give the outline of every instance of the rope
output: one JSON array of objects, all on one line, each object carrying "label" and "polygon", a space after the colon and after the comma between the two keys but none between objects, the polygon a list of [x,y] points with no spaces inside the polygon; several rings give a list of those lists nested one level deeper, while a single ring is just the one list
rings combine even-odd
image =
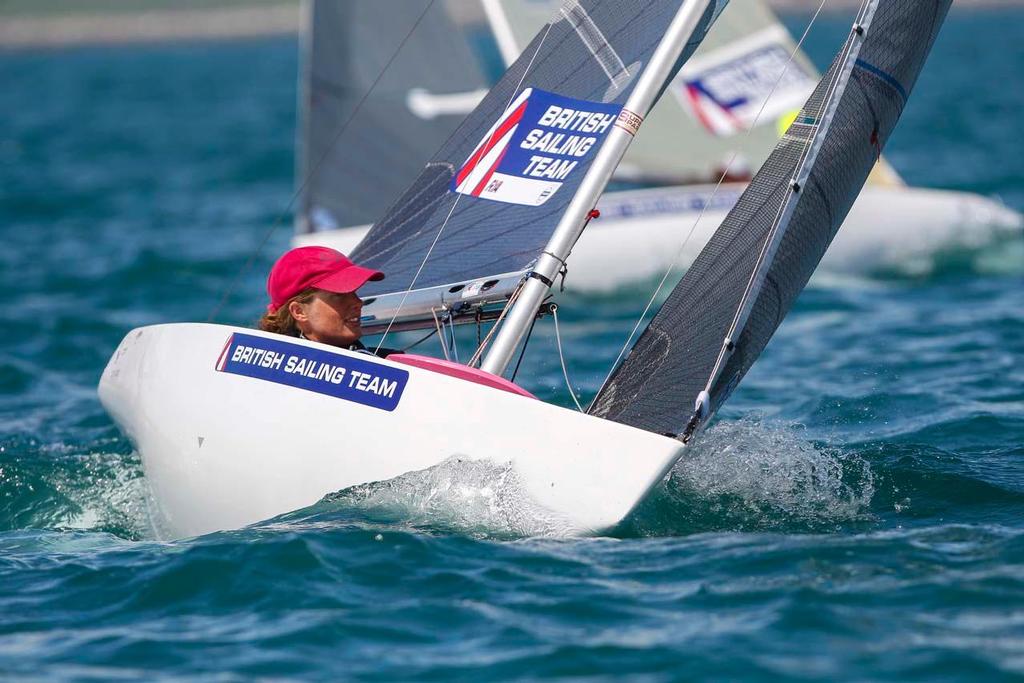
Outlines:
[{"label": "rope", "polygon": [[451,360],[448,347],[446,340],[446,334],[443,329],[442,324],[437,315],[437,310],[432,308],[431,311],[435,325],[435,330],[438,334],[443,353],[446,361],[450,361]]},{"label": "rope", "polygon": [[218,303],[213,309],[207,319],[208,323],[215,320],[234,292],[242,279],[250,270],[272,236],[290,213],[295,201],[304,191],[311,180],[318,172],[333,148],[348,127],[358,114],[366,101],[376,88],[378,84],[436,1],[431,0],[425,8],[369,88],[357,104],[349,117],[340,127],[310,172],[305,176],[289,200],[285,208],[272,225],[254,251],[240,270],[233,277]]},{"label": "rope", "polygon": [[585,412],[576,395],[569,378],[563,353],[557,313],[558,308],[557,304],[551,304],[551,310],[554,322],[556,341],[562,372],[571,397],[577,408],[581,412]]},{"label": "rope", "polygon": [[518,298],[523,286],[521,283],[510,297],[504,308],[492,327],[488,332],[482,343],[478,344],[478,348],[467,364],[471,367],[475,366],[479,362],[484,351],[494,335],[500,324]]},{"label": "rope", "polygon": [[448,328],[450,332],[450,348],[455,362],[458,363],[460,362],[457,344],[455,322],[449,310],[448,315]]},{"label": "rope", "polygon": [[[647,303],[611,366],[596,395],[600,395],[619,365],[639,329],[676,266],[679,260],[707,209],[712,203],[729,172],[739,153],[738,148],[732,154],[721,174],[709,198],[702,207],[698,215]],[[745,140],[750,137],[765,109],[799,51],[827,1],[821,0],[817,8],[774,84],[762,103],[745,135]]]}]

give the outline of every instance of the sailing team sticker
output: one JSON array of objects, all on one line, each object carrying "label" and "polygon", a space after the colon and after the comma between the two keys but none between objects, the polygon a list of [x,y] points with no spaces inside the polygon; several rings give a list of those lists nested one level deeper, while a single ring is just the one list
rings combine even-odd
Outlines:
[{"label": "sailing team sticker", "polygon": [[484,136],[454,177],[451,184],[451,191],[485,199],[521,205],[536,206],[544,204],[567,180],[593,157],[615,122],[622,106],[575,99],[534,88],[527,88],[510,105]]},{"label": "sailing team sticker", "polygon": [[791,60],[787,34],[778,26],[773,26],[732,43],[701,58],[690,60],[682,69],[670,88],[685,109],[709,132],[717,136],[733,136],[757,124],[765,124],[794,109],[800,109],[818,81],[797,60]]},{"label": "sailing team sticker", "polygon": [[217,362],[216,371],[259,379],[319,393],[389,411],[397,408],[408,379],[408,371],[344,354],[335,353],[281,340],[235,332],[229,339]]}]

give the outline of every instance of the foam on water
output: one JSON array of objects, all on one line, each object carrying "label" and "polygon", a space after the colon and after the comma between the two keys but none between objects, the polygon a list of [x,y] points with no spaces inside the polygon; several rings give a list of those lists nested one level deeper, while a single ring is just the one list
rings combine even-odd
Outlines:
[{"label": "foam on water", "polygon": [[[793,425],[764,423],[754,418],[717,424],[698,440],[663,481],[614,534],[621,537],[670,536],[728,530],[807,532],[829,530],[874,520],[869,510],[875,491],[874,474],[862,457],[812,445]],[[327,496],[315,506],[278,518],[269,524],[295,528],[322,527],[352,523],[485,538],[564,537],[579,535],[584,531],[532,500],[510,463],[499,464],[454,457],[431,468],[402,475],[392,479],[352,487]]]},{"label": "foam on water", "polygon": [[577,534],[581,531],[569,521],[534,502],[524,488],[512,465],[453,457],[433,467],[401,475],[390,480],[355,486],[330,495],[313,508],[317,516],[340,511],[363,513],[371,519],[416,529],[465,534],[476,537],[500,538],[534,536],[559,537]]},{"label": "foam on water", "polygon": [[874,478],[867,462],[858,456],[818,447],[802,438],[796,426],[768,423],[751,418],[732,422],[719,422],[700,437],[671,471],[661,487],[641,507],[628,524],[629,532],[645,535],[665,535],[729,529],[740,530],[820,531],[870,519],[869,507],[875,491]]},{"label": "foam on water", "polygon": [[112,449],[113,442],[103,441],[86,446],[60,443],[42,446],[32,443],[7,442],[0,449],[0,526],[13,528],[66,529],[107,532],[129,540],[160,537],[158,518],[151,507],[152,497],[137,454],[124,454]]}]

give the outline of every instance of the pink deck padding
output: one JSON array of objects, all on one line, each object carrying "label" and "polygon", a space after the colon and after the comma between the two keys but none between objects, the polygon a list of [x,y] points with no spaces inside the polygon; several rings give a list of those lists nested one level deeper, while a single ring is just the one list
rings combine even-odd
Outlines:
[{"label": "pink deck padding", "polygon": [[527,397],[537,399],[534,395],[502,377],[457,363],[422,355],[398,353],[387,356],[387,360],[416,367],[441,374]]}]

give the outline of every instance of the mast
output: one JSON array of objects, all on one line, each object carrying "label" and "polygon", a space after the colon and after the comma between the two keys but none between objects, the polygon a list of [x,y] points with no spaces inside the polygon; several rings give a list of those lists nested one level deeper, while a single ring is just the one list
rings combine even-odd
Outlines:
[{"label": "mast", "polygon": [[511,66],[519,56],[521,51],[515,38],[514,33],[503,8],[501,6],[501,0],[481,0],[487,19],[490,25],[506,68]]},{"label": "mast", "polygon": [[311,232],[312,228],[308,219],[309,203],[309,195],[304,180],[310,154],[308,149],[309,141],[310,112],[308,106],[311,100],[312,52],[314,9],[313,5],[316,0],[301,0],[300,4],[298,85],[296,96],[297,123],[295,133],[294,181],[296,191],[300,195],[298,209],[295,213],[293,229],[295,234],[303,234]]},{"label": "mast", "polygon": [[595,158],[593,163],[526,281],[481,366],[482,370],[498,375],[503,374],[515,351],[538,312],[540,306],[584,228],[588,217],[632,141],[640,125],[671,76],[679,58],[712,0],[686,0],[678,11],[625,104],[615,125]]}]

